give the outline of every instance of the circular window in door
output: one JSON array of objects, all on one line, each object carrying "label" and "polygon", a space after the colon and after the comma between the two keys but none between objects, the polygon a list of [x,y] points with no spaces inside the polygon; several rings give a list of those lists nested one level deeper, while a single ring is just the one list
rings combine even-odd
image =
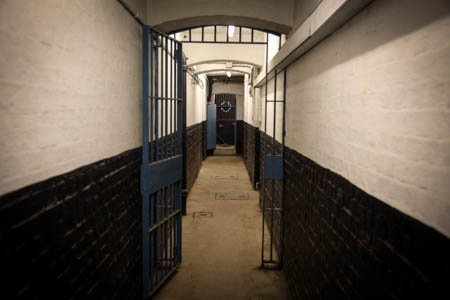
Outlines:
[{"label": "circular window in door", "polygon": [[222,112],[225,112],[226,113],[230,111],[232,107],[232,103],[231,105],[230,101],[225,100],[220,103],[220,104]]}]

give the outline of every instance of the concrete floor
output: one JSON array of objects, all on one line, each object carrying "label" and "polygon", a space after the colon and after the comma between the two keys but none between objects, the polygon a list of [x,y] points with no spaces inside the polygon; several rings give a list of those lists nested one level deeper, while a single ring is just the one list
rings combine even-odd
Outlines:
[{"label": "concrete floor", "polygon": [[[188,299],[192,300],[201,299],[249,299],[253,300],[272,299],[288,299],[287,286],[282,273],[278,271],[260,269],[261,241],[261,213],[258,203],[258,192],[253,189],[243,162],[242,158],[237,156],[211,156],[205,161],[187,201],[187,216],[183,217],[183,260],[177,272],[156,294],[153,298],[158,300],[173,299]],[[249,200],[216,200],[216,193],[248,193]],[[212,213],[214,217],[194,217],[194,213],[200,212]],[[214,176],[230,176],[235,178],[214,178]]]}]

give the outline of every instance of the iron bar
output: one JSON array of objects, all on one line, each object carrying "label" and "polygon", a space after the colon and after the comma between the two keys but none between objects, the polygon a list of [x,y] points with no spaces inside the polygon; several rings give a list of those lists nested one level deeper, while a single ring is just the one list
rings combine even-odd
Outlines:
[{"label": "iron bar", "polygon": [[[169,73],[168,69],[169,58],[168,60],[169,54],[168,40],[166,36],[164,40],[165,50],[165,98],[169,97],[168,92],[168,84],[169,86],[168,77]],[[165,102],[165,110],[164,108],[165,114],[164,122],[165,132],[165,150],[164,157],[168,159],[168,145],[169,141],[168,124],[168,100],[164,100]],[[168,272],[167,259],[168,254],[167,250],[167,223],[164,223],[163,226],[164,233],[163,238],[163,246],[164,250],[163,257],[164,257],[163,264],[163,272],[166,273]],[[163,188],[164,200],[164,207],[163,209],[164,213],[164,217],[167,217],[168,211],[168,186]]]},{"label": "iron bar", "polygon": [[[169,100],[165,100],[165,153],[164,158],[168,158],[169,147],[168,142],[169,144],[168,120],[169,116],[168,107],[169,109]],[[169,98],[168,90],[169,80],[168,82],[169,68],[169,52],[168,41],[166,37],[165,42],[166,49],[165,50],[166,53],[165,58],[165,96]],[[167,273],[168,271],[167,259],[168,255],[168,226],[167,222],[163,224],[164,232],[164,241],[163,245],[164,249],[164,272]],[[168,186],[164,188],[164,216],[167,217],[168,213],[168,191],[169,187]]]},{"label": "iron bar", "polygon": [[[158,261],[159,266],[158,270],[160,273],[161,279],[164,275],[164,274],[162,266],[163,251],[162,234],[162,226],[159,226],[156,231],[158,233],[159,251],[159,263]],[[162,196],[161,192],[158,192],[158,203],[157,210],[159,211],[161,206],[160,203],[162,202],[161,200],[161,196]],[[159,212],[159,214],[161,217],[161,212]]]},{"label": "iron bar", "polygon": [[228,41],[230,42],[224,41],[194,41],[188,42],[190,41],[186,41],[182,43],[193,43],[216,44],[238,44],[257,45],[264,45],[268,44],[265,42],[247,42],[241,41],[243,42],[235,41]]},{"label": "iron bar", "polygon": [[242,43],[242,26],[239,26],[239,43]]},{"label": "iron bar", "polygon": [[[182,99],[183,98],[178,98],[177,90],[178,88],[177,83],[175,83],[174,86],[174,95],[172,96],[177,97],[177,98],[173,98],[177,100],[174,106],[175,106],[174,118],[175,126],[175,130],[177,133],[179,129],[178,126],[178,112],[179,114],[178,107],[178,103],[181,103]],[[178,78],[178,64],[177,49],[177,45],[179,44],[175,43],[174,56],[175,57],[174,64],[174,76],[175,82],[177,82]],[[178,134],[174,134],[175,140],[175,146],[174,144],[175,149],[174,151],[176,155],[178,152]]]},{"label": "iron bar", "polygon": [[[170,146],[169,148],[172,153],[174,152],[173,145],[173,134],[172,130],[173,112],[173,101],[170,100],[169,106],[170,104],[170,114],[169,112],[170,120],[169,124],[170,140]],[[173,59],[170,59],[170,68],[169,66],[170,73],[170,77],[169,75],[170,81],[170,89],[169,98],[172,98],[173,94],[172,95],[173,89],[173,73],[172,75],[173,67]],[[170,42],[170,46],[169,48],[172,53],[173,49],[173,42]],[[169,101],[169,100],[165,100],[168,101]]]},{"label": "iron bar", "polygon": [[[267,120],[267,105],[268,75],[267,77],[268,73],[267,71],[268,67],[268,43],[266,46],[265,68],[266,75],[265,78],[265,112],[264,133],[264,158],[266,155],[266,148]],[[261,252],[262,250],[261,263],[261,267],[264,267],[264,248],[265,238],[264,234],[265,224],[265,207],[266,207],[265,203],[266,197],[265,193],[266,189],[266,183],[264,179],[263,180],[263,207],[262,212],[263,210],[262,217],[262,247]],[[253,40],[253,28],[252,30],[252,42]]]},{"label": "iron bar", "polygon": [[[148,28],[144,26],[142,30],[143,38],[143,58],[143,85],[142,114],[143,124],[148,126],[143,126],[142,135],[143,146],[142,157],[141,180],[141,184],[147,180],[147,173],[145,168],[148,163],[149,159],[148,155],[149,151],[148,116],[148,109],[149,77],[148,62],[149,58],[148,45]],[[148,295],[150,287],[149,288],[150,275],[148,267],[149,265],[149,236],[147,232],[149,225],[149,194],[145,187],[141,187],[142,191],[142,244],[143,274],[143,298]]]},{"label": "iron bar", "polygon": [[[152,83],[153,83],[153,71],[154,66],[153,53],[153,32],[150,31],[150,37],[151,35],[150,42],[150,58],[151,56],[150,63],[150,96],[147,98],[150,99],[150,123],[148,127],[150,127],[153,129],[153,109],[154,101],[153,97],[154,87]],[[154,142],[153,131],[154,130],[150,130],[150,162],[154,161],[153,160],[153,148]]]},{"label": "iron bar", "polygon": [[284,229],[284,207],[285,187],[286,189],[284,177],[285,179],[284,157],[285,159],[285,144],[286,126],[285,122],[286,104],[286,88],[287,86],[286,81],[287,73],[286,68],[282,71],[284,72],[283,76],[283,108],[282,131],[282,147],[283,169],[283,177],[282,192],[280,202],[280,238],[279,255],[280,267],[282,267],[283,261],[283,239],[284,233],[283,235]]},{"label": "iron bar", "polygon": [[[155,134],[155,160],[159,159],[159,127],[159,109],[158,101],[156,101],[155,104],[155,122],[154,126]],[[155,99],[159,98],[158,97],[159,85],[159,79],[158,81],[159,73],[159,36],[160,35],[156,34],[156,41],[155,62]],[[156,217],[157,219],[158,214],[157,212]]]},{"label": "iron bar", "polygon": [[[270,260],[272,260],[273,256],[273,246],[274,224],[274,216],[275,194],[275,181],[273,178],[271,181],[272,188],[271,195],[271,204],[272,212],[271,210],[270,237]],[[276,126],[276,104],[277,98],[276,94],[277,90],[277,70],[275,70],[274,83],[274,98],[273,119],[273,127],[272,148],[272,155],[276,155],[275,154]]]},{"label": "iron bar", "polygon": [[[164,117],[165,125],[165,152],[164,157],[167,158],[168,156],[168,137],[169,139],[168,130],[168,100],[165,100],[165,119]],[[165,44],[166,48],[165,53],[166,53],[165,58],[165,96],[167,99],[168,95],[168,53],[167,38],[165,38]]]},{"label": "iron bar", "polygon": [[[154,84],[153,86],[154,78],[154,36],[153,31],[150,31],[151,38],[150,41],[150,58],[151,56],[150,63],[151,61],[150,70],[150,83],[151,91],[149,99],[150,99],[150,124],[146,124],[151,128],[150,133],[151,137],[150,142],[150,162],[153,162],[154,158],[153,151],[154,153],[154,147],[153,147],[155,143],[154,138],[154,129],[153,117],[154,111],[154,99],[152,98],[154,91]],[[149,243],[150,253],[149,271],[150,273],[150,290],[153,286],[153,280],[154,249],[153,244],[154,246],[154,234],[149,232],[150,245]],[[154,194],[149,195],[150,205],[150,222],[149,227],[152,227],[154,222]],[[148,290],[146,293],[148,294]]]},{"label": "iron bar", "polygon": [[[172,248],[173,250],[172,243],[172,239],[173,229],[172,231],[173,225],[173,218],[170,218],[169,225],[170,232],[169,233],[169,252],[170,266],[171,268],[174,266],[172,254]],[[174,196],[174,185],[170,185],[170,201],[173,202]],[[171,216],[173,213],[173,207],[171,202],[171,209],[169,213],[170,213]]]},{"label": "iron bar", "polygon": [[[177,97],[182,99],[183,95],[183,56],[182,45],[180,42],[178,45],[178,78],[177,82],[178,86],[178,91]],[[179,213],[177,223],[177,249],[178,263],[181,263],[182,257],[182,237],[181,216]],[[180,154],[182,151],[182,126],[183,122],[182,117],[183,117],[182,112],[182,102],[177,102],[178,106],[179,114],[178,112],[179,128],[178,132],[179,136],[179,148]],[[177,194],[178,207],[181,208],[181,182],[179,182],[178,195]]]}]

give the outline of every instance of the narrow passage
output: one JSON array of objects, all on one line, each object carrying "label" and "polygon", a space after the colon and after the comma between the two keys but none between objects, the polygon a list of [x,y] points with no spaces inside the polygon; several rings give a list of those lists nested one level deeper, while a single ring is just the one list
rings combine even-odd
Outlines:
[{"label": "narrow passage", "polygon": [[[178,271],[156,294],[154,298],[159,300],[172,299],[188,299],[192,300],[201,299],[249,299],[253,300],[268,299],[288,299],[287,286],[281,271],[264,270],[260,269],[261,233],[261,213],[258,203],[258,192],[253,189],[241,157],[235,156],[210,156],[204,163],[196,182],[189,195],[187,207],[187,216],[183,217],[183,261]],[[230,197],[237,200],[224,200]]]}]

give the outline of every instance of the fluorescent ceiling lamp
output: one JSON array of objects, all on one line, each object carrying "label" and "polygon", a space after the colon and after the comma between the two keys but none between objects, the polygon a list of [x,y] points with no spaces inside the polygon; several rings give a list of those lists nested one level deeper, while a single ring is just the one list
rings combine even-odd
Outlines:
[{"label": "fluorescent ceiling lamp", "polygon": [[229,71],[226,72],[227,77],[231,77],[231,72]]},{"label": "fluorescent ceiling lamp", "polygon": [[228,37],[231,37],[229,38],[233,37],[235,29],[235,26],[233,25],[228,25]]}]

